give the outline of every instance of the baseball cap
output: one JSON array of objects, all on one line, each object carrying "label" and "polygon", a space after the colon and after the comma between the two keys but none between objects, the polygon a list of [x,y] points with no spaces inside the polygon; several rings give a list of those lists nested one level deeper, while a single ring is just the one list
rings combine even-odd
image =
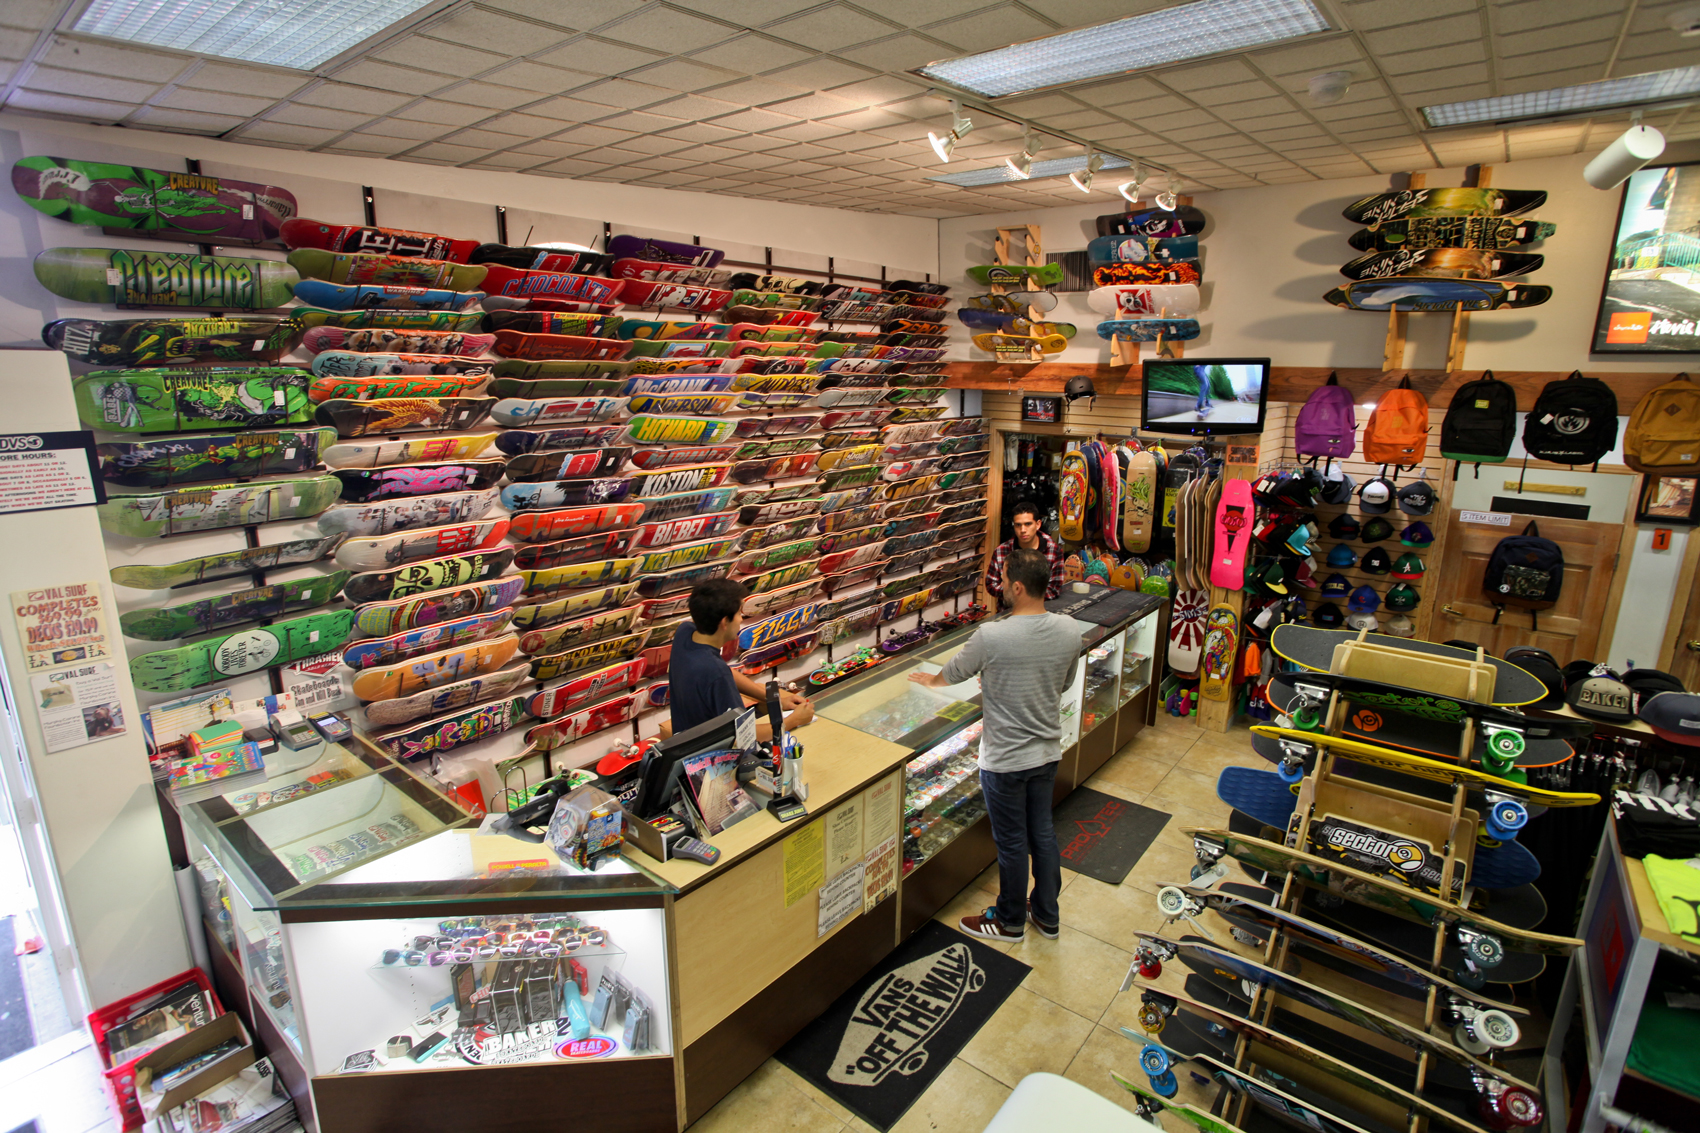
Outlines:
[{"label": "baseball cap", "polygon": [[1379,608],[1381,602],[1380,598],[1372,588],[1366,585],[1361,585],[1351,592],[1349,603],[1349,608],[1356,613],[1369,613]]},{"label": "baseball cap", "polygon": [[1340,568],[1348,568],[1354,566],[1357,561],[1357,557],[1351,549],[1343,544],[1337,544],[1329,552],[1326,561],[1329,566]]},{"label": "baseball cap", "polygon": [[1422,559],[1413,553],[1407,552],[1400,555],[1393,567],[1392,572],[1393,577],[1402,580],[1412,580],[1420,578],[1425,572],[1426,568]]},{"label": "baseball cap", "polygon": [[1361,530],[1358,520],[1352,515],[1348,513],[1342,513],[1334,518],[1328,525],[1328,531],[1331,536],[1337,539],[1348,540],[1357,538]]},{"label": "baseball cap", "polygon": [[1271,502],[1273,492],[1281,484],[1281,477],[1273,472],[1267,472],[1258,476],[1251,482],[1250,489],[1254,497],[1257,501],[1266,503]]},{"label": "baseball cap", "polygon": [[1341,626],[1344,621],[1344,616],[1338,606],[1331,602],[1325,602],[1318,605],[1312,615],[1312,619],[1317,625],[1331,628]]},{"label": "baseball cap", "polygon": [[1400,540],[1404,545],[1416,547],[1425,547],[1431,545],[1434,540],[1434,535],[1425,523],[1419,520],[1407,525],[1400,534]]},{"label": "baseball cap", "polygon": [[1399,637],[1410,638],[1415,636],[1416,628],[1411,619],[1403,614],[1396,614],[1386,622],[1384,629],[1387,633]]},{"label": "baseball cap", "polygon": [[1379,629],[1379,624],[1374,614],[1365,612],[1354,612],[1347,615],[1346,624],[1350,629],[1375,631]]},{"label": "baseball cap", "polygon": [[1363,524],[1361,530],[1361,540],[1366,543],[1379,543],[1391,537],[1395,530],[1385,518],[1376,515]]},{"label": "baseball cap", "polygon": [[1571,707],[1584,716],[1612,722],[1624,721],[1632,718],[1633,695],[1629,687],[1602,666],[1597,666],[1589,676],[1571,685],[1567,698]]},{"label": "baseball cap", "polygon": [[1687,692],[1686,688],[1678,678],[1671,674],[1657,669],[1636,667],[1631,669],[1622,675],[1621,679],[1631,690],[1634,695],[1634,707],[1638,710],[1640,706],[1655,696],[1665,692]]},{"label": "baseball cap", "polygon": [[1337,467],[1324,479],[1317,498],[1320,503],[1331,505],[1348,505],[1357,487],[1355,479],[1346,474]]},{"label": "baseball cap", "polygon": [[1272,558],[1263,560],[1254,566],[1247,578],[1247,583],[1270,595],[1285,595],[1288,591],[1285,582],[1285,574],[1279,562]]},{"label": "baseball cap", "polygon": [[1309,542],[1312,536],[1309,527],[1300,525],[1286,538],[1285,547],[1297,557],[1307,557],[1310,553]]},{"label": "baseball cap", "polygon": [[1359,569],[1371,574],[1382,575],[1388,574],[1392,567],[1392,559],[1386,550],[1379,546],[1375,546],[1365,553],[1359,563]]},{"label": "baseball cap", "polygon": [[1669,741],[1690,746],[1700,746],[1700,696],[1685,692],[1665,691],[1648,698],[1640,707],[1639,718],[1650,726],[1658,736]]},{"label": "baseball cap", "polygon": [[1378,476],[1366,482],[1359,492],[1360,510],[1367,514],[1385,514],[1391,510],[1394,491],[1393,484],[1384,477]]},{"label": "baseball cap", "polygon": [[1428,515],[1433,509],[1436,498],[1432,488],[1426,481],[1417,481],[1398,490],[1397,505],[1401,511],[1414,515]]},{"label": "baseball cap", "polygon": [[1314,577],[1309,560],[1301,560],[1295,571],[1295,582],[1300,588],[1312,590],[1317,589],[1318,585]]},{"label": "baseball cap", "polygon": [[1416,608],[1420,602],[1420,596],[1417,591],[1406,583],[1400,582],[1395,584],[1387,593],[1385,600],[1388,609],[1394,611],[1405,612]]},{"label": "baseball cap", "polygon": [[1329,575],[1322,584],[1321,591],[1324,596],[1331,597],[1344,597],[1351,592],[1351,584],[1343,575],[1336,572]]},{"label": "baseball cap", "polygon": [[1270,494],[1276,501],[1300,508],[1309,508],[1315,505],[1317,492],[1321,486],[1321,480],[1314,468],[1305,468],[1286,479],[1276,486]]}]

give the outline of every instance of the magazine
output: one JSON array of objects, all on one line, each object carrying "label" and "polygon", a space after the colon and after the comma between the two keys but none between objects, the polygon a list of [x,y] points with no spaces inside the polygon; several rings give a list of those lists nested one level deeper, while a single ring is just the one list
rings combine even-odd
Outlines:
[{"label": "magazine", "polygon": [[263,1058],[182,1105],[160,1116],[157,1123],[161,1133],[264,1133],[268,1130],[282,1129],[295,1120],[293,1103],[279,1082],[268,1059]]},{"label": "magazine", "polygon": [[733,751],[716,751],[685,760],[684,769],[692,799],[710,834],[716,834],[756,812],[757,808],[737,781],[737,769],[740,753]]},{"label": "magazine", "polygon": [[210,997],[195,983],[190,981],[168,991],[162,996],[136,1006],[137,1013],[107,1031],[104,1040],[111,1065],[115,1067],[140,1058],[155,1049],[211,1021],[216,1016]]}]

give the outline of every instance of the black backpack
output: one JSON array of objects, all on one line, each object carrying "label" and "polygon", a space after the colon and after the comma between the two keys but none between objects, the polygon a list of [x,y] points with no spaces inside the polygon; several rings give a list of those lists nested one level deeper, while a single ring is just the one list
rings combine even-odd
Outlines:
[{"label": "black backpack", "polygon": [[1522,440],[1530,458],[1572,466],[1586,464],[1594,465],[1616,446],[1618,423],[1617,399],[1611,388],[1601,381],[1583,376],[1576,370],[1566,379],[1549,383],[1542,389],[1525,420]]},{"label": "black backpack", "polygon": [[1439,449],[1443,457],[1454,461],[1454,477],[1456,481],[1462,462],[1474,462],[1478,479],[1480,463],[1500,463],[1506,460],[1516,433],[1516,407],[1515,392],[1510,385],[1494,378],[1491,371],[1485,371],[1481,378],[1467,383],[1454,392],[1440,430]]},{"label": "black backpack", "polygon": [[1538,628],[1536,611],[1556,606],[1563,584],[1564,562],[1562,552],[1557,543],[1539,535],[1536,523],[1530,520],[1521,534],[1502,538],[1490,553],[1485,570],[1483,588],[1489,601],[1496,607],[1495,625],[1507,605],[1531,610],[1531,628]]}]

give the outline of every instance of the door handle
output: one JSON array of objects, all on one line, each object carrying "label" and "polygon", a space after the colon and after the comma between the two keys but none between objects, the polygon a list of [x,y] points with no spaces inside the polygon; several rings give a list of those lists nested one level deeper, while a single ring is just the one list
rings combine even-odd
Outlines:
[{"label": "door handle", "polygon": [[1700,640],[1691,640],[1686,643],[1686,648],[1692,651],[1700,652]]},{"label": "door handle", "polygon": [[[1463,612],[1458,610],[1449,604],[1443,604],[1441,608],[1443,612],[1459,617],[1465,616]],[[1700,642],[1691,643],[1691,646],[1700,646]]]}]

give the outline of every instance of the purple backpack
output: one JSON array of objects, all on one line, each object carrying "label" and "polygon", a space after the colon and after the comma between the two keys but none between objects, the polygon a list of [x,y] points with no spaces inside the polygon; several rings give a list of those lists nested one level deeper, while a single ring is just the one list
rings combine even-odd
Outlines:
[{"label": "purple backpack", "polygon": [[1346,458],[1353,454],[1355,446],[1355,404],[1351,391],[1339,385],[1336,373],[1331,373],[1327,383],[1312,392],[1300,409],[1295,423],[1294,442],[1296,454],[1301,458],[1310,457],[1313,464],[1321,457]]}]

